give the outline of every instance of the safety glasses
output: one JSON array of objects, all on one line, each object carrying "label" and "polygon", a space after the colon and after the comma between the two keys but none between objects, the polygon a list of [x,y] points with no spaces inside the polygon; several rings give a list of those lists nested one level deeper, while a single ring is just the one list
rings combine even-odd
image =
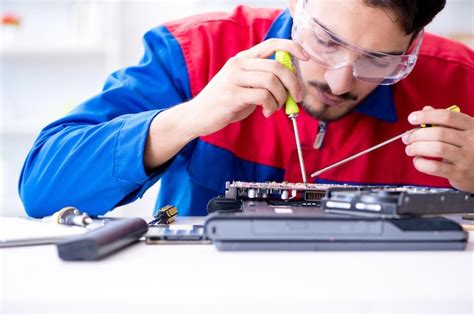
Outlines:
[{"label": "safety glasses", "polygon": [[352,67],[353,76],[358,79],[367,82],[384,85],[390,85],[396,83],[409,75],[416,63],[417,57],[423,38],[423,30],[419,32],[407,50],[407,54],[397,55],[367,50],[355,44],[346,41],[324,27],[314,18],[308,15],[305,11],[307,1],[298,1],[293,23],[292,38],[300,44],[310,55],[312,60],[328,69],[337,69],[348,66]]}]

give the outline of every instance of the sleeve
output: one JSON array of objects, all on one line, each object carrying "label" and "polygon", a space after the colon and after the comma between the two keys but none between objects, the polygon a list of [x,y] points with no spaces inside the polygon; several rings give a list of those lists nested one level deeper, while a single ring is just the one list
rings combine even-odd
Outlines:
[{"label": "sleeve", "polygon": [[167,108],[185,101],[191,98],[189,79],[183,54],[180,45],[164,26],[153,29],[144,35],[145,54],[138,65],[115,72],[108,77],[101,93],[81,104],[65,117],[45,127],[36,140],[26,159],[19,180],[19,192],[27,214],[33,217],[41,217],[49,215],[65,206],[74,206],[93,215],[101,215],[117,206],[128,203],[142,196],[144,192],[158,180],[166,170],[170,162],[149,174],[145,171],[143,159],[145,145],[149,127],[154,117]]}]

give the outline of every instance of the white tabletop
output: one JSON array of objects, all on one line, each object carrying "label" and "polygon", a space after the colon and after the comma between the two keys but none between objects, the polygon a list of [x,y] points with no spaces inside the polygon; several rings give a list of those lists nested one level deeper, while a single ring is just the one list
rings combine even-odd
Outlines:
[{"label": "white tabletop", "polygon": [[0,249],[1,279],[0,295],[2,299],[0,313],[28,312],[41,313],[47,312],[68,313],[166,312],[241,313],[286,313],[311,312],[340,313],[412,313],[474,314],[474,246],[472,235],[466,251],[388,252],[220,252],[211,245],[146,245],[143,241],[98,262],[64,262],[59,259],[55,246],[48,245]]}]

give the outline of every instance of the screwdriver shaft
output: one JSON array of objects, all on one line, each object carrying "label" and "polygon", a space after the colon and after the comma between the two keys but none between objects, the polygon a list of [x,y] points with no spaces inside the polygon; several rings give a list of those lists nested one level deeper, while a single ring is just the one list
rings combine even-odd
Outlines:
[{"label": "screwdriver shaft", "polygon": [[289,115],[290,120],[291,119],[293,127],[296,143],[297,150],[300,167],[302,176],[303,183],[307,183],[306,171],[305,169],[304,160],[302,152],[301,146],[298,129],[296,119],[297,115]]},{"label": "screwdriver shaft", "polygon": [[311,173],[311,177],[315,177],[326,171],[345,163],[350,161],[360,156],[375,150],[403,137],[403,135],[410,133],[415,130],[419,128],[417,127],[412,129],[411,129],[401,134],[387,140],[372,147],[358,153],[338,162],[327,167],[317,171],[312,174]]}]

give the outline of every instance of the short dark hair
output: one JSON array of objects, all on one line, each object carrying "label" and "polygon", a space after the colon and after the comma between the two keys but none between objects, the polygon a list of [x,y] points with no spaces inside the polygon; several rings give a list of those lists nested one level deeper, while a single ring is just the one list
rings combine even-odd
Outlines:
[{"label": "short dark hair", "polygon": [[381,8],[390,10],[398,16],[398,21],[406,33],[406,34],[417,33],[433,20],[432,19],[445,7],[446,0],[364,0],[364,3],[369,6],[377,8]]}]

